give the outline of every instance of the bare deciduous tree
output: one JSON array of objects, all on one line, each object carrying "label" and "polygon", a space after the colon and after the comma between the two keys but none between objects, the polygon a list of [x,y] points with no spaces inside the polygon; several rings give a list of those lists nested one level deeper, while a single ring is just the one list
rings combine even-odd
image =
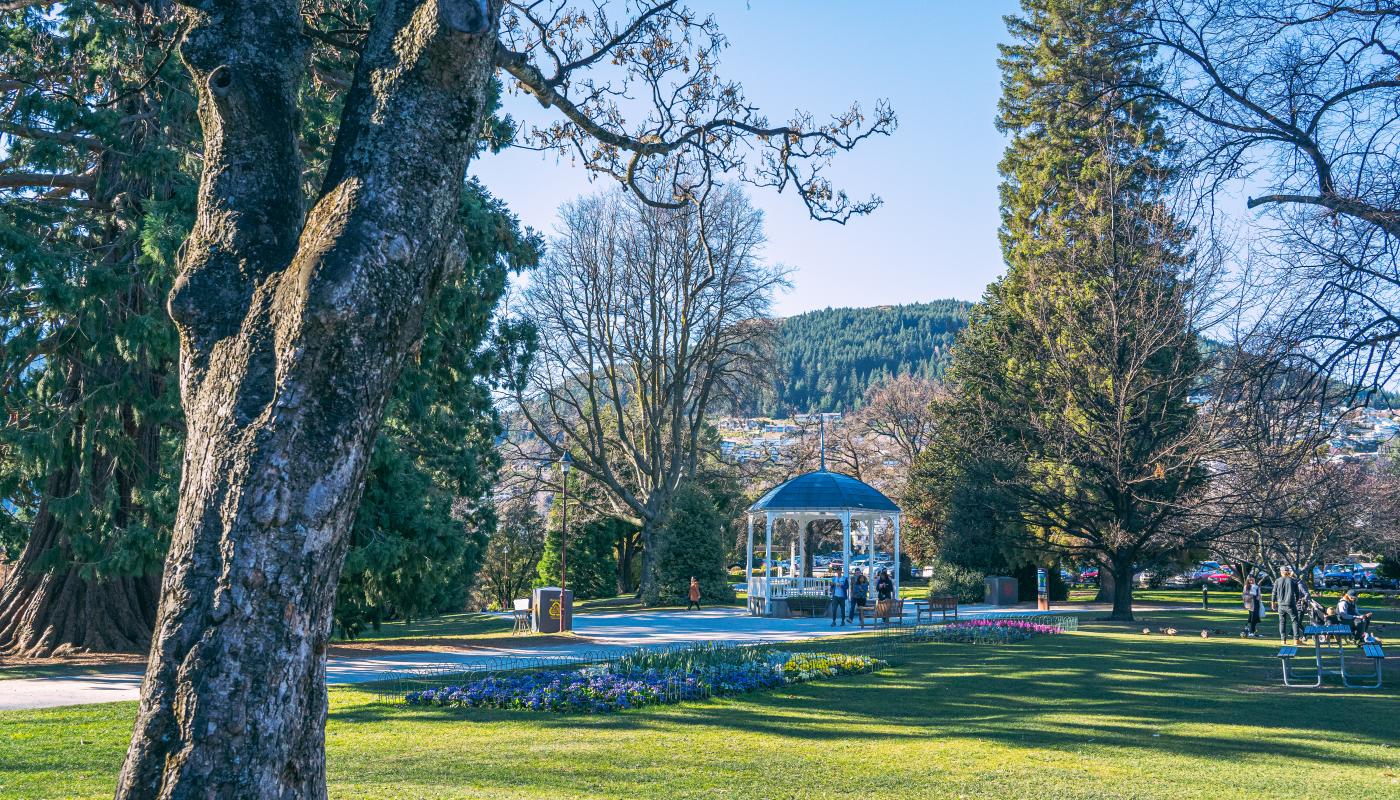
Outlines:
[{"label": "bare deciduous tree", "polygon": [[525,295],[522,312],[539,333],[530,365],[515,387],[519,409],[540,438],[558,452],[571,451],[577,468],[624,505],[642,529],[643,589],[649,586],[653,528],[678,485],[696,471],[701,455],[698,445],[710,410],[735,396],[746,383],[761,380],[772,328],[768,316],[773,292],[783,283],[783,273],[762,261],[762,217],[737,189],[723,189],[693,206],[660,210],[621,192],[585,198],[562,209],[560,231]]},{"label": "bare deciduous tree", "polygon": [[1211,203],[1240,184],[1249,192],[1248,207],[1260,211],[1267,225],[1256,246],[1273,259],[1278,295],[1290,298],[1273,310],[1288,324],[1279,333],[1294,338],[1322,376],[1372,390],[1388,383],[1400,367],[1395,355],[1400,342],[1400,181],[1395,180],[1400,163],[1400,6],[1390,2],[1358,3],[1321,0],[1153,0],[1138,43],[1156,49],[1162,65],[1154,80],[1130,88],[1156,96],[1177,113],[1181,138],[1189,143],[1187,172],[1198,176]]},{"label": "bare deciduous tree", "polygon": [[901,482],[919,454],[928,446],[934,436],[937,420],[931,405],[944,394],[941,383],[934,380],[907,375],[901,375],[889,381],[872,387],[867,393],[864,404],[857,414],[859,422],[864,428],[884,441],[897,460],[901,473],[896,479]]}]

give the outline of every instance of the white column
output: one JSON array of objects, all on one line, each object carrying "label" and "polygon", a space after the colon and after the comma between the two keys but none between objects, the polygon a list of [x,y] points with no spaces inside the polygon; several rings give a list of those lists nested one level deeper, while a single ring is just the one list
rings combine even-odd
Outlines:
[{"label": "white column", "polygon": [[897,513],[893,517],[893,527],[894,571],[893,581],[894,587],[894,595],[897,600],[900,596],[899,589],[900,585],[901,563],[901,515]]},{"label": "white column", "polygon": [[754,586],[753,573],[754,521],[753,514],[748,514],[748,529],[745,568],[745,585],[748,596],[746,601],[751,614],[754,608]]},{"label": "white column", "polygon": [[[847,603],[851,602],[851,592],[854,587],[850,581],[852,573],[851,532],[851,517],[849,511],[841,514],[843,534],[843,578],[848,581]],[[842,609],[842,613],[846,614],[846,609]]]},{"label": "white column", "polygon": [[875,554],[875,527],[868,518],[863,524],[866,531],[867,539],[867,566],[866,573],[867,579],[870,583],[870,589],[873,593]]},{"label": "white column", "polygon": [[771,614],[771,577],[772,555],[772,539],[774,518],[769,511],[766,515],[766,538],[764,572],[764,616]]},{"label": "white column", "polygon": [[808,577],[805,571],[805,540],[806,522],[801,518],[797,518],[797,540],[798,554],[796,576],[803,578]]}]

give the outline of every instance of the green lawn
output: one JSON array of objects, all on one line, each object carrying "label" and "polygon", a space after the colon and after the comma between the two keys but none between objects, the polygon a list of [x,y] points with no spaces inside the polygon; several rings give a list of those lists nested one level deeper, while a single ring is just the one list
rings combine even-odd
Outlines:
[{"label": "green lawn", "polygon": [[477,637],[499,634],[509,635],[513,624],[510,618],[493,615],[472,613],[444,615],[412,622],[395,622],[383,623],[378,631],[368,627],[357,635],[356,641],[373,641],[393,639],[419,639]]},{"label": "green lawn", "polygon": [[[1163,589],[1140,589],[1134,591],[1134,604],[1169,604],[1199,608],[1202,601],[1201,589]],[[1395,613],[1400,607],[1400,594],[1361,591],[1358,596],[1358,602],[1362,609],[1378,612],[1377,617],[1400,621],[1400,615]],[[1241,591],[1237,587],[1224,589],[1212,589],[1209,594],[1209,601],[1212,608],[1232,611],[1241,608]],[[1097,592],[1095,588],[1078,588],[1071,590],[1069,604],[1094,602]],[[1314,595],[1324,606],[1335,606],[1343,590],[1337,589],[1320,589],[1314,591]],[[1270,598],[1266,591],[1264,598],[1266,606]]]},{"label": "green lawn", "polygon": [[[1282,689],[1269,643],[1228,637],[1145,636],[1130,629],[1088,623],[1084,632],[998,647],[930,643],[907,650],[890,669],[876,674],[795,686],[776,693],[590,718],[393,706],[352,688],[333,688],[328,740],[331,797],[343,798],[887,798],[1230,798],[1341,797],[1400,798],[1399,669],[1388,670],[1389,687],[1379,692]],[[0,713],[0,797],[46,798],[109,797],[134,713],[133,702],[44,711]],[[1149,614],[1135,627],[1172,625],[1193,634],[1202,627],[1230,628],[1234,614],[1180,612]]]}]

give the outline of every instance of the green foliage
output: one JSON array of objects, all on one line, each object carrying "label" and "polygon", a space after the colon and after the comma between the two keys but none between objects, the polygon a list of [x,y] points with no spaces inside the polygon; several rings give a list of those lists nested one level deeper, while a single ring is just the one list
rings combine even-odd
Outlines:
[{"label": "green foliage", "polygon": [[[601,517],[581,522],[571,519],[569,524],[567,558],[568,576],[568,588],[577,600],[611,597],[616,594],[617,568],[616,545],[618,539],[635,529],[629,522],[611,517]],[[559,586],[561,573],[560,551],[561,533],[560,522],[556,507],[546,536],[543,554],[539,560],[535,586]],[[571,500],[571,511],[578,512]]]},{"label": "green foliage", "polygon": [[177,59],[162,59],[176,23],[131,20],[110,4],[79,0],[49,9],[35,6],[5,15],[0,42],[0,170],[18,183],[0,190],[0,279],[4,300],[0,307],[0,372],[5,386],[0,414],[0,551],[16,555],[42,512],[59,536],[46,536],[37,566],[76,570],[84,580],[149,573],[159,567],[173,516],[180,455],[180,420],[175,372],[178,347],[163,303],[174,274],[176,250],[192,222],[194,197],[192,138],[196,128],[192,98],[181,86],[186,77]]},{"label": "green foliage", "polygon": [[923,565],[932,569],[929,579],[929,596],[953,596],[963,603],[981,603],[985,596],[984,572],[959,566],[935,557]]},{"label": "green foliage", "polygon": [[726,519],[718,512],[710,495],[697,483],[682,484],[673,498],[657,537],[657,549],[653,561],[656,572],[655,589],[643,599],[649,605],[675,605],[687,603],[691,577],[695,577],[700,584],[702,603],[723,604],[734,601],[734,591],[730,584],[726,567]]},{"label": "green foliage", "polygon": [[969,304],[955,299],[932,302],[870,308],[840,308],[808,312],[785,319],[778,325],[777,362],[774,381],[761,398],[753,399],[749,410],[779,417],[791,413],[849,411],[859,407],[869,387],[896,376],[906,374],[928,378],[941,378],[947,365],[955,335],[965,326]]}]

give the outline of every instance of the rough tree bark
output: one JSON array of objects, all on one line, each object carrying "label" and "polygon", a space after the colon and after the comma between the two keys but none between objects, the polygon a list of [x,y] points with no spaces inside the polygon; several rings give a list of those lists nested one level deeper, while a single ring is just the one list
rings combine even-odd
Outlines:
[{"label": "rough tree bark", "polygon": [[[138,652],[148,647],[159,592],[155,575],[88,579],[72,564],[62,524],[45,503],[41,505],[25,547],[0,591],[0,653],[25,657],[48,657],[88,651],[111,652]],[[48,478],[45,497],[64,497],[77,467],[74,460]],[[57,550],[59,568],[45,568],[40,562]]]},{"label": "rough tree bark", "polygon": [[188,427],[180,504],[163,580],[162,601],[133,738],[119,781],[117,798],[313,798],[326,796],[323,733],[326,711],[324,663],[335,589],[372,442],[404,355],[420,335],[425,302],[441,283],[456,245],[451,227],[492,75],[499,4],[485,0],[389,0],[382,5],[366,40],[321,194],[304,215],[297,141],[297,89],[305,67],[306,42],[296,0],[231,0],[188,7],[189,29],[180,49],[198,89],[205,148],[198,214],[169,304],[182,338],[181,386]]}]

